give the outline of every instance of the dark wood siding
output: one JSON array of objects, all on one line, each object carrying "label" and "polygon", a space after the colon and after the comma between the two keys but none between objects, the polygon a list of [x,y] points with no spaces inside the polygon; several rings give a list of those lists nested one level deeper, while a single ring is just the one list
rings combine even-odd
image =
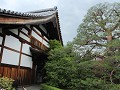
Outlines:
[{"label": "dark wood siding", "polygon": [[[3,30],[5,31],[0,35],[3,37],[3,41],[1,45],[0,44],[1,49],[0,64],[0,72],[1,76],[2,76],[14,79],[17,83],[17,84],[21,86],[22,85],[27,85],[36,83],[36,71],[35,67],[36,69],[36,64],[39,64],[37,63],[30,68],[30,67],[21,66],[21,60],[22,62],[21,55],[29,56],[27,57],[33,58],[33,56],[28,54],[24,52],[22,52],[22,47],[23,49],[24,44],[28,44],[30,47],[40,50],[44,52],[47,51],[48,47],[45,45],[44,45],[43,41],[46,41],[48,44],[48,39],[44,38],[44,36],[40,34],[40,31],[38,30],[36,31],[29,28],[28,29],[24,28],[24,30],[22,30],[23,26],[22,28],[14,28],[19,31],[18,32],[17,34],[13,31],[11,30],[13,29],[9,30],[9,28],[4,28]],[[15,66],[14,64],[9,65],[5,63],[1,63],[2,59],[2,53],[3,53],[5,49],[16,53],[20,54],[19,60],[19,64]],[[18,42],[20,42],[21,45],[20,50],[17,50],[17,49],[4,44],[7,36],[16,38]],[[40,42],[39,38],[35,38],[35,36],[32,36],[31,33],[33,30],[38,36],[39,37],[43,40],[41,41]],[[33,60],[32,59],[33,63],[37,62],[39,61]],[[19,36],[22,34],[23,34],[23,36]],[[11,43],[14,42],[13,39]],[[41,65],[40,63],[38,66]],[[26,39],[27,37],[29,39]],[[42,57],[43,56],[39,57],[42,58]],[[25,36],[26,38],[24,38]]]},{"label": "dark wood siding", "polygon": [[35,74],[34,76],[35,72],[35,68],[31,69],[27,68],[22,67],[24,68],[19,68],[14,66],[6,65],[1,65],[0,68],[0,72],[1,76],[2,76],[14,79],[16,82],[17,80],[17,84],[20,85],[24,85],[33,84],[34,82]]}]

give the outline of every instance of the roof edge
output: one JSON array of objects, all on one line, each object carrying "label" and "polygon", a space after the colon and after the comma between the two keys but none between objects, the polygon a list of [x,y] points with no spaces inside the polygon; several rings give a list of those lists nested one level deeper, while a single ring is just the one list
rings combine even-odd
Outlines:
[{"label": "roof edge", "polygon": [[29,13],[38,13],[50,11],[57,11],[57,6],[55,6],[52,8],[45,9],[32,11],[26,12]]}]

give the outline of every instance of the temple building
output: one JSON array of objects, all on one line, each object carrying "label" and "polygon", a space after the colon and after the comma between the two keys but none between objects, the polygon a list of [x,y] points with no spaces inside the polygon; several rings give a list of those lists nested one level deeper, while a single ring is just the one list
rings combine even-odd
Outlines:
[{"label": "temple building", "polygon": [[33,84],[39,82],[43,82],[44,73],[44,69],[43,69],[45,62],[47,59],[47,54],[49,46],[48,47],[49,40],[55,40],[53,39],[59,40],[63,45],[61,34],[59,20],[57,7],[53,7],[55,8],[52,8],[40,10],[28,12],[18,12],[4,9],[0,9],[0,75],[3,76],[14,79],[18,84],[19,85],[24,85]]}]

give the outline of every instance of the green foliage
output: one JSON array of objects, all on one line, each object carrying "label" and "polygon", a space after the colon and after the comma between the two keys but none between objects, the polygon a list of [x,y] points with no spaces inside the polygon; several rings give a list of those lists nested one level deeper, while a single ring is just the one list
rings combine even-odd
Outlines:
[{"label": "green foliage", "polygon": [[86,78],[85,80],[81,80],[81,90],[104,90],[104,88],[105,82],[102,80],[98,78]]},{"label": "green foliage", "polygon": [[116,39],[114,40],[110,41],[112,42],[107,43],[107,46],[113,48],[119,48],[120,46],[120,39]]},{"label": "green foliage", "polygon": [[104,84],[104,89],[102,90],[107,90],[105,89],[110,90],[120,90],[120,84],[106,84],[105,86]]},{"label": "green foliage", "polygon": [[41,84],[40,86],[42,87],[42,90],[62,90],[55,87],[49,86],[45,84]]},{"label": "green foliage", "polygon": [[[120,17],[119,13],[120,7],[120,3],[103,3],[105,4],[100,3],[100,4],[94,6],[89,9],[87,14],[84,19],[82,25],[81,23],[78,29],[78,33],[76,37],[73,42],[68,43],[67,46],[63,47],[57,40],[50,41],[50,48],[48,60],[45,66],[47,77],[46,75],[47,84],[53,86],[66,89],[79,90],[119,90],[120,88],[120,60],[120,38],[119,34],[120,28],[119,17]],[[97,56],[101,56],[102,55],[103,56],[102,60],[98,61],[95,59]]]},{"label": "green foliage", "polygon": [[78,80],[76,80],[76,74],[77,76],[76,67],[76,62],[74,60],[74,54],[72,52],[71,44],[69,43],[68,47],[58,47],[60,46],[51,49],[49,53],[49,58],[48,56],[49,61],[47,62],[45,66],[47,75],[47,77],[46,77],[48,81],[47,82],[48,85],[54,86],[62,88],[70,88],[76,83],[72,83],[72,81],[76,82],[77,84]]},{"label": "green foliage", "polygon": [[[96,52],[102,54],[106,51],[108,50],[108,48],[112,46],[113,47],[119,48],[120,40],[119,34],[120,30],[120,25],[119,21],[120,17],[120,3],[101,3],[94,6],[89,9],[87,15],[86,13],[84,20],[83,18],[83,23],[81,23],[77,30],[77,35],[74,40],[75,48],[78,53],[82,56],[87,53],[88,50],[92,53],[96,54]],[[105,45],[109,43],[107,42],[110,41],[110,43],[109,45]],[[111,36],[111,40],[110,38]],[[115,41],[112,41],[113,40]]]},{"label": "green foliage", "polygon": [[48,83],[53,86],[59,87],[63,88],[64,87],[65,89],[67,85],[67,87],[72,86],[70,84],[72,79],[74,79],[76,74],[76,71],[74,67],[76,66],[72,65],[72,62],[70,62],[67,60],[63,59],[63,60],[52,62],[48,62],[46,65],[47,75],[48,75],[47,79],[51,80],[46,83]]},{"label": "green foliage", "polygon": [[12,88],[12,85],[14,80],[6,77],[0,77],[0,86],[6,90],[14,90],[16,89]]},{"label": "green foliage", "polygon": [[[112,77],[113,83],[117,81],[114,80],[119,80],[119,68],[115,69],[116,68],[115,67],[109,60],[102,61],[98,61],[94,60],[88,55],[87,54],[88,58],[77,58],[76,54],[73,52],[72,43],[69,43],[67,46],[63,47],[57,47],[53,48],[49,51],[49,55],[48,60],[45,66],[47,76],[46,77],[46,84],[48,85],[57,87],[66,89],[81,90],[103,90],[107,89],[109,90],[107,86],[108,85],[111,83],[110,76],[112,70],[116,69],[114,70],[115,74]],[[112,87],[112,83],[111,85],[111,88],[118,88],[116,87]],[[86,60],[87,59],[89,60]]]},{"label": "green foliage", "polygon": [[50,40],[49,43],[50,49],[59,48],[63,47],[62,46],[60,42],[56,40]]}]

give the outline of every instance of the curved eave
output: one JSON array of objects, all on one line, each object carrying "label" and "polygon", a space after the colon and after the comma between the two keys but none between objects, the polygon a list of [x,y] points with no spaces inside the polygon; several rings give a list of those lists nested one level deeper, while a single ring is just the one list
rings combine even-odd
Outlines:
[{"label": "curved eave", "polygon": [[[59,12],[55,9],[49,9],[51,10],[42,11],[38,11],[31,13],[24,13],[14,12],[7,10],[9,11],[4,10],[0,10],[0,24],[4,24],[8,25],[6,24],[13,25],[31,25],[44,24],[50,22],[56,23],[55,24],[56,27],[57,25],[57,35],[59,38],[59,40],[63,46],[62,36],[61,35],[59,20],[58,13]],[[43,14],[42,12],[46,12],[46,13]],[[47,13],[47,11],[48,11],[50,12]],[[51,12],[52,11],[52,13],[48,13]],[[36,14],[37,13],[39,14]]]},{"label": "curved eave", "polygon": [[15,17],[6,17],[8,18],[4,17],[0,17],[0,24],[15,24],[19,25],[19,24],[23,25],[26,24],[24,25],[29,24],[33,25],[36,24],[41,24],[49,22],[54,20],[55,19],[55,15],[53,15],[46,17],[42,18],[32,19],[34,18],[26,19]]},{"label": "curved eave", "polygon": [[8,16],[12,17],[16,17],[27,18],[37,18],[49,16],[55,14],[57,12],[57,8],[53,7],[55,8],[46,9],[44,10],[40,10],[32,12],[20,12],[14,11],[3,9],[0,8],[0,15]]},{"label": "curved eave", "polygon": [[58,18],[56,18],[58,30],[58,33],[59,39],[62,45],[63,45],[62,35],[61,34],[60,25],[58,13],[57,11],[56,16]]}]

